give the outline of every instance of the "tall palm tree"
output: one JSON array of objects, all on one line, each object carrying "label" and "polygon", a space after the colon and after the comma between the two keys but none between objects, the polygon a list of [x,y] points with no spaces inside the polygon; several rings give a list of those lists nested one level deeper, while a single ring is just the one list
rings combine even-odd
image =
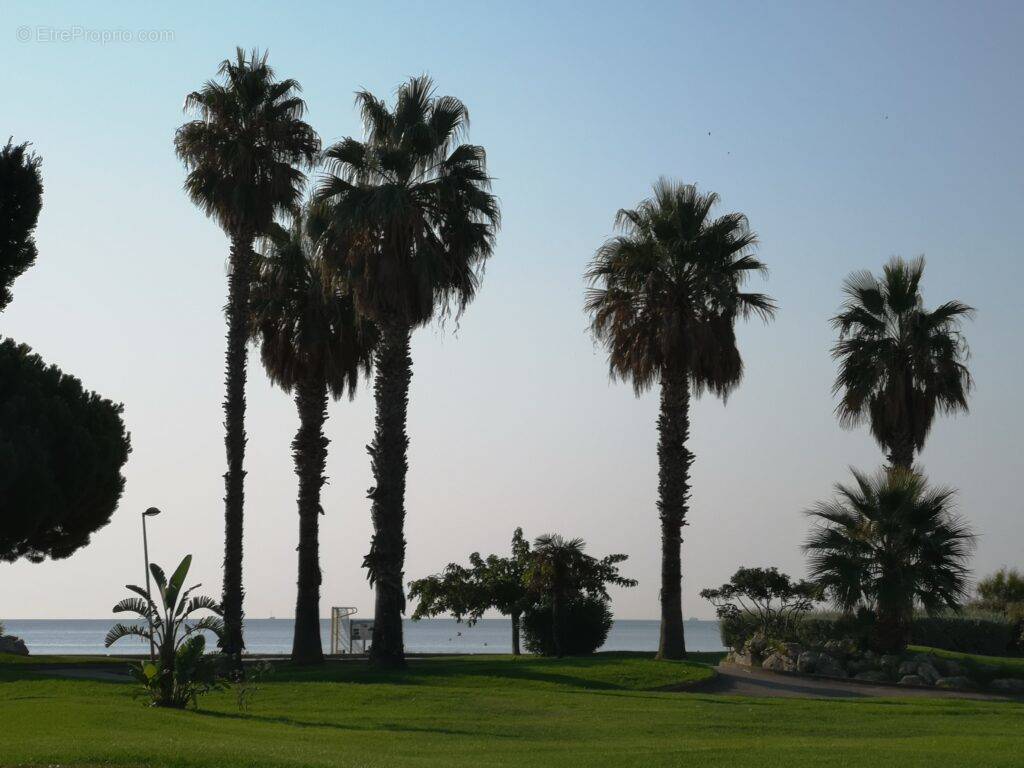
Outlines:
[{"label": "tall palm tree", "polygon": [[653,195],[633,210],[619,210],[615,222],[620,234],[603,243],[586,272],[590,284],[585,305],[592,318],[592,333],[608,350],[611,377],[631,381],[638,396],[656,384],[660,384],[660,413],[658,421],[659,497],[662,548],[660,657],[680,660],[685,654],[681,598],[681,530],[686,520],[689,491],[689,469],[694,456],[687,448],[690,397],[707,391],[724,398],[741,380],[742,364],[734,333],[735,318],[755,313],[767,321],[776,307],[768,296],[739,290],[750,272],[765,272],[765,266],[751,254],[757,241],[744,215],[731,212],[715,219],[710,215],[719,198],[713,193],[700,193],[696,187],[661,179],[653,186]]},{"label": "tall palm tree", "polygon": [[967,397],[973,382],[967,367],[968,347],[960,329],[962,318],[972,318],[974,309],[956,300],[947,302],[932,311],[925,310],[920,290],[925,263],[922,257],[908,261],[895,257],[884,267],[880,278],[866,271],[852,273],[844,282],[845,303],[832,321],[840,336],[832,352],[841,365],[832,391],[843,395],[836,411],[842,425],[849,428],[868,421],[873,436],[888,453],[890,466],[910,469],[916,452],[921,452],[937,411],[945,413],[968,412]]},{"label": "tall palm tree", "polygon": [[299,483],[298,498],[299,528],[297,595],[292,660],[298,664],[315,664],[323,661],[319,622],[320,576],[318,535],[319,515],[324,514],[320,501],[329,442],[323,433],[329,395],[336,400],[346,393],[353,398],[360,372],[369,376],[376,333],[373,324],[358,317],[348,287],[325,264],[318,243],[323,227],[315,206],[295,217],[289,229],[277,227],[267,239],[263,254],[257,257],[256,274],[251,301],[252,333],[259,342],[262,361],[271,381],[288,393],[294,393],[300,424],[291,448]]},{"label": "tall palm tree", "polygon": [[276,214],[294,209],[300,200],[306,177],[299,167],[313,163],[321,145],[314,130],[303,119],[306,103],[297,95],[301,86],[293,79],[277,80],[264,55],[254,50],[248,58],[240,47],[234,60],[224,60],[218,70],[223,82],[210,81],[186,97],[185,110],[197,117],[179,128],[175,137],[175,151],[188,170],[184,187],[191,200],[217,221],[231,241],[228,274],[227,328],[225,419],[225,443],[228,467],[225,477],[225,548],[222,604],[226,623],[221,649],[239,666],[243,647],[242,541],[243,537],[246,355],[254,239],[268,232]]},{"label": "tall palm tree", "polygon": [[334,263],[350,281],[359,311],[377,322],[382,338],[375,355],[375,434],[369,450],[376,485],[370,492],[374,533],[365,565],[376,592],[371,662],[379,666],[404,665],[401,617],[405,604],[403,588],[405,548],[404,529],[408,439],[406,421],[411,370],[410,341],[412,331],[438,315],[461,312],[477,293],[482,265],[492,252],[499,220],[498,201],[491,195],[484,148],[462,142],[469,123],[467,108],[455,97],[436,95],[432,81],[423,75],[400,86],[393,109],[367,91],[356,94],[366,135],[363,141],[347,138],[329,148],[326,155],[330,171],[318,187],[317,198],[331,206]]},{"label": "tall palm tree", "polygon": [[804,548],[809,555],[809,573],[843,610],[850,611],[863,605],[876,611],[876,644],[881,651],[900,651],[907,646],[914,604],[918,603],[929,613],[959,607],[968,593],[968,561],[975,539],[968,526],[954,514],[953,489],[929,487],[923,475],[900,467],[886,469],[873,476],[853,470],[855,485],[836,485],[836,499],[818,503],[807,513],[816,521]]}]

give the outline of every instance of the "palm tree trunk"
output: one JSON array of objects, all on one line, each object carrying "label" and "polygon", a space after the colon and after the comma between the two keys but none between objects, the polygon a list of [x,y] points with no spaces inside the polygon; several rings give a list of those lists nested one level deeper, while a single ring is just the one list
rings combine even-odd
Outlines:
[{"label": "palm tree trunk", "polygon": [[321,576],[318,537],[319,517],[322,513],[321,490],[324,484],[328,441],[324,434],[327,406],[327,385],[321,376],[319,379],[302,382],[297,386],[295,398],[301,424],[292,443],[294,464],[299,481],[298,505],[299,525],[297,596],[292,654],[292,661],[297,664],[318,664],[323,662],[319,612]]},{"label": "palm tree trunk", "polygon": [[511,612],[512,632],[512,653],[515,657],[521,655],[520,646],[520,626],[521,616],[520,612]]},{"label": "palm tree trunk", "polygon": [[908,436],[899,438],[891,448],[888,458],[891,469],[897,469],[910,470],[913,464],[914,446],[913,439]]},{"label": "palm tree trunk", "polygon": [[374,531],[370,552],[364,560],[375,588],[375,613],[370,660],[373,665],[383,667],[400,667],[405,665],[402,624],[405,601],[403,585],[405,548],[404,529],[408,439],[406,429],[409,384],[411,380],[410,327],[394,320],[382,324],[380,343],[375,353],[375,434],[369,451],[376,486],[367,495],[372,501],[371,513]]},{"label": "palm tree trunk", "polygon": [[244,424],[245,406],[246,361],[251,283],[253,235],[243,230],[232,235],[228,284],[229,292],[227,308],[226,394],[223,404],[225,419],[225,443],[228,469],[224,476],[226,489],[225,502],[225,540],[222,603],[224,611],[225,634],[221,641],[221,648],[237,672],[241,670],[241,654],[244,648],[243,631],[243,602],[244,594],[242,580],[244,483],[245,472],[243,468],[246,439]]},{"label": "palm tree trunk", "polygon": [[565,609],[560,587],[556,586],[552,595],[552,606],[553,640],[555,655],[558,659],[564,656],[565,625],[564,616]]},{"label": "palm tree trunk", "polygon": [[663,370],[661,386],[660,413],[658,421],[659,493],[658,509],[660,513],[662,550],[661,587],[661,621],[658,658],[676,660],[683,659],[686,655],[682,612],[681,575],[681,531],[685,521],[689,491],[689,470],[693,456],[685,447],[689,429],[689,383],[685,369],[673,371]]}]

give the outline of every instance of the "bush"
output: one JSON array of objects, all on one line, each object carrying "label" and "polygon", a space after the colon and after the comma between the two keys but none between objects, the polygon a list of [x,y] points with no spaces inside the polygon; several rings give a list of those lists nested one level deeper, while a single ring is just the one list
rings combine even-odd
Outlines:
[{"label": "bush", "polygon": [[[998,614],[988,613],[970,613],[931,617],[916,615],[911,625],[911,644],[959,652],[995,656],[1017,655],[1024,652],[1024,640],[1021,623]],[[852,639],[862,647],[868,647],[873,629],[873,616],[869,611],[863,610],[856,616],[825,612],[808,613],[796,619],[787,630],[769,639],[780,642],[794,642],[813,647],[819,647],[829,640]],[[720,627],[723,646],[739,650],[748,639],[759,631],[758,617],[747,614],[739,614],[722,619]]]},{"label": "bush", "polygon": [[[569,602],[566,609],[565,632],[565,655],[590,655],[604,644],[612,624],[612,614],[607,600],[597,596],[579,596]],[[542,603],[524,612],[523,627],[526,648],[530,653],[546,656],[555,656],[552,610],[549,603]]]},{"label": "bush", "polygon": [[739,568],[728,582],[715,589],[710,588],[702,590],[700,596],[715,605],[717,615],[724,625],[729,619],[738,619],[735,629],[741,628],[745,637],[749,636],[751,621],[755,624],[754,631],[769,639],[780,640],[790,632],[795,621],[808,612],[820,597],[820,591],[816,585],[805,581],[795,581],[785,574],[773,568]]},{"label": "bush", "polygon": [[1020,626],[1018,622],[995,614],[986,618],[969,616],[915,617],[911,629],[911,642],[916,645],[922,645],[952,651],[993,656],[1001,656],[1020,653]]}]

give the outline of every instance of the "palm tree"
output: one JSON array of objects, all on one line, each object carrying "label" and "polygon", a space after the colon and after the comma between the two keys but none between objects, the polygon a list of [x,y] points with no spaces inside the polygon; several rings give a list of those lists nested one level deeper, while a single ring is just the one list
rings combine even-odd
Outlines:
[{"label": "palm tree", "polygon": [[865,605],[876,613],[876,642],[880,651],[900,651],[907,645],[914,604],[919,603],[928,613],[958,608],[968,593],[968,561],[975,539],[969,527],[954,514],[954,491],[947,488],[930,488],[922,474],[899,467],[883,470],[872,476],[853,470],[855,485],[836,485],[836,499],[820,502],[807,512],[816,522],[803,549],[809,554],[809,574],[830,595],[838,607],[848,612]]},{"label": "palm tree", "polygon": [[376,333],[372,324],[357,317],[350,293],[333,271],[326,268],[318,242],[323,230],[321,212],[314,207],[295,217],[289,230],[277,227],[267,240],[264,254],[258,258],[251,303],[253,336],[259,341],[262,360],[270,380],[289,394],[294,392],[300,425],[291,447],[299,483],[298,510],[300,523],[297,594],[292,659],[296,664],[313,664],[323,662],[319,617],[321,573],[319,563],[318,528],[328,442],[324,434],[328,393],[337,401],[344,393],[353,398],[360,371],[369,376]]},{"label": "palm tree", "polygon": [[585,554],[585,543],[582,538],[566,539],[557,534],[545,534],[536,538],[532,552],[526,552],[527,564],[522,580],[536,598],[547,599],[551,604],[554,648],[556,656],[563,657],[566,646],[566,616],[572,600],[582,594],[608,601],[607,584],[623,587],[636,587],[637,581],[619,575],[618,564],[629,558],[623,554],[612,554],[600,559]]},{"label": "palm tree", "polygon": [[586,296],[586,310],[592,315],[591,332],[607,347],[612,378],[631,381],[637,396],[659,383],[660,389],[659,444],[659,502],[662,546],[660,658],[681,659],[685,654],[681,598],[681,528],[685,525],[689,492],[689,469],[694,456],[687,448],[690,396],[708,391],[723,398],[740,382],[743,368],[734,333],[735,319],[754,313],[766,320],[772,316],[776,305],[764,294],[742,292],[740,288],[750,271],[764,272],[766,267],[751,254],[757,240],[741,213],[729,213],[715,219],[710,216],[719,196],[661,179],[653,187],[654,194],[633,210],[620,210],[615,218],[619,235],[606,241],[596,254],[586,274],[591,286]]},{"label": "palm tree", "polygon": [[175,151],[189,171],[184,186],[191,200],[217,221],[231,240],[228,275],[227,330],[225,418],[225,443],[228,468],[225,477],[225,543],[223,593],[225,632],[220,646],[239,668],[243,642],[242,538],[243,534],[246,353],[254,239],[268,232],[276,214],[294,209],[300,200],[305,178],[299,166],[311,164],[321,147],[317,135],[302,118],[306,108],[297,81],[276,79],[265,55],[254,50],[248,59],[239,47],[235,60],[224,60],[218,71],[224,82],[209,82],[185,98],[185,110],[198,118],[181,126],[175,136]]},{"label": "palm tree", "polygon": [[876,440],[887,451],[890,466],[910,469],[916,452],[921,452],[937,411],[945,413],[968,412],[967,397],[973,382],[967,367],[968,348],[960,330],[961,319],[973,317],[974,309],[956,300],[947,302],[932,311],[925,310],[919,288],[926,262],[920,257],[907,262],[895,256],[884,268],[880,278],[866,271],[852,273],[844,282],[845,303],[832,321],[840,336],[831,353],[841,364],[832,392],[843,394],[836,411],[843,427],[852,427],[867,421]]},{"label": "palm tree", "polygon": [[374,530],[370,551],[363,562],[376,592],[371,662],[379,666],[404,666],[401,617],[405,604],[403,589],[405,548],[404,529],[408,439],[406,421],[411,370],[410,341],[412,331],[440,314],[460,313],[477,293],[482,265],[492,252],[499,220],[498,200],[490,193],[484,148],[461,142],[468,128],[468,110],[457,98],[436,95],[432,81],[424,76],[411,79],[399,88],[394,109],[364,90],[356,95],[367,137],[362,142],[348,137],[326,151],[330,172],[320,183],[316,198],[330,205],[332,213],[332,251],[335,265],[350,281],[359,311],[377,322],[382,338],[375,355],[375,434],[369,450],[376,485],[370,492]]},{"label": "palm tree", "polygon": [[546,534],[536,538],[531,558],[532,562],[526,577],[529,584],[538,590],[549,595],[551,600],[554,646],[556,656],[560,658],[564,655],[565,639],[565,615],[567,602],[578,587],[574,583],[574,574],[587,566],[582,562],[590,558],[584,552],[585,543],[580,537],[567,540],[556,534]]}]

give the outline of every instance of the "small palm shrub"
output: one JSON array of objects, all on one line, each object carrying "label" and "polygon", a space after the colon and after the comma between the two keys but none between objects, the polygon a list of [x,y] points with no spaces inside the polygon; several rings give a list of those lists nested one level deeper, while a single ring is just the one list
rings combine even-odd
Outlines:
[{"label": "small palm shrub", "polygon": [[[576,656],[592,654],[604,644],[613,622],[608,599],[595,595],[581,595],[568,601],[565,610],[562,655]],[[549,602],[542,602],[526,610],[523,617],[523,626],[526,648],[531,653],[546,656],[559,655],[556,648],[552,607]]]},{"label": "small palm shrub", "polygon": [[[205,638],[201,632],[209,630],[219,638],[224,631],[220,605],[207,596],[190,596],[198,584],[182,590],[193,557],[186,555],[169,579],[156,563],[150,564],[150,570],[158,589],[159,604],[155,601],[147,590],[136,585],[125,586],[139,597],[124,598],[112,609],[116,613],[136,613],[145,624],[116,623],[107,634],[104,646],[109,647],[122,638],[132,636],[153,642],[157,652],[156,662],[148,661],[132,668],[133,675],[143,686],[155,707],[183,708],[189,704],[195,706],[199,695],[228,684],[220,675],[215,659],[205,654]],[[193,614],[202,609],[212,614],[190,621]]]},{"label": "small palm shrub", "polygon": [[930,615],[959,610],[968,591],[968,560],[975,539],[969,527],[955,514],[952,489],[931,487],[919,472],[897,468],[869,475],[853,470],[855,484],[836,486],[836,498],[819,503],[808,512],[814,523],[804,548],[808,554],[810,575],[841,611],[851,613],[865,607],[875,613],[874,647],[883,652],[901,652],[910,640],[913,616],[917,606]]}]

